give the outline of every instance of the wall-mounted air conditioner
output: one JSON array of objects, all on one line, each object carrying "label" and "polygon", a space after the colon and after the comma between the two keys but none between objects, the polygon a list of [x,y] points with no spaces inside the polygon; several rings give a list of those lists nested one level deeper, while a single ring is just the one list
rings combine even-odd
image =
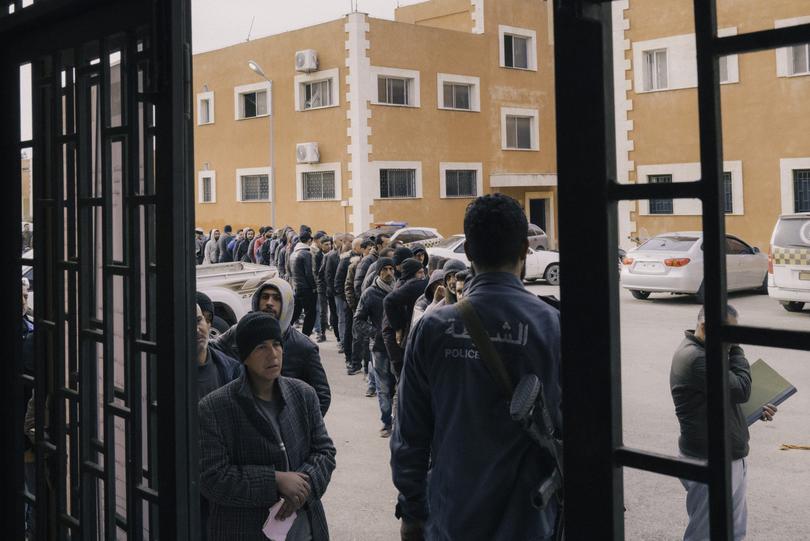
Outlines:
[{"label": "wall-mounted air conditioner", "polygon": [[317,163],[320,161],[320,157],[318,143],[312,142],[308,142],[306,143],[301,143],[296,145],[296,153],[297,163],[302,164]]},{"label": "wall-mounted air conditioner", "polygon": [[297,51],[295,54],[295,67],[296,71],[309,73],[318,70],[318,58],[316,50],[306,49],[308,50]]}]

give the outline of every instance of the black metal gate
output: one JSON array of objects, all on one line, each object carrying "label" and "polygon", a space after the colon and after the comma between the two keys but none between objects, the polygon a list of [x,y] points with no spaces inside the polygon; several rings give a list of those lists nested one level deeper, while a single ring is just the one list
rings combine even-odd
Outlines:
[{"label": "black metal gate", "polygon": [[[193,186],[192,182],[190,6],[188,0],[41,0],[27,7],[19,0],[0,8],[0,48],[3,52],[0,79],[3,119],[0,129],[0,168],[3,180],[2,229],[15,233],[20,227],[20,151],[33,151],[34,258],[35,305],[34,368],[25,376],[16,360],[20,358],[20,236],[9,235],[8,257],[3,257],[0,309],[3,313],[3,341],[12,354],[2,366],[0,398],[13,423],[1,446],[4,500],[3,525],[8,539],[23,539],[23,502],[34,505],[37,539],[196,539],[198,535],[196,474],[197,452],[193,414],[197,399],[189,363],[194,326],[191,312],[193,289]],[[34,385],[36,486],[32,493],[23,489],[22,385],[27,382]],[[33,138],[20,142],[20,65],[31,64]]]},{"label": "black metal gate", "polygon": [[[703,482],[709,485],[712,540],[732,540],[730,484],[730,462],[726,416],[728,405],[728,361],[724,344],[737,343],[810,350],[810,333],[726,325],[726,300],[725,235],[718,57],[810,42],[810,24],[718,38],[715,0],[694,0],[700,130],[701,178],[687,183],[623,184],[616,183],[611,16],[611,1],[555,0],[555,50],[560,241],[562,246],[589,246],[588,252],[560,251],[566,279],[561,285],[563,332],[563,389],[564,393],[566,534],[570,539],[624,539],[622,467],[628,467]],[[703,205],[704,259],[709,430],[709,462],[671,457],[624,447],[622,440],[617,253],[617,201],[654,198],[699,198]],[[604,266],[595,269],[592,262],[602,260]]]}]

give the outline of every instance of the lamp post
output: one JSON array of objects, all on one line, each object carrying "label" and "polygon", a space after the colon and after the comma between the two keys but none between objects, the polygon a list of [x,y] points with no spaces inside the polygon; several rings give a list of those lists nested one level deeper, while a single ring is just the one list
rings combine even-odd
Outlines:
[{"label": "lamp post", "polygon": [[274,121],[273,94],[273,83],[266,75],[258,63],[253,60],[249,60],[248,65],[249,69],[267,81],[269,85],[269,90],[270,95],[269,102],[269,131],[270,163],[271,168],[270,177],[271,219],[271,226],[275,231],[276,227],[276,203],[274,149]]}]

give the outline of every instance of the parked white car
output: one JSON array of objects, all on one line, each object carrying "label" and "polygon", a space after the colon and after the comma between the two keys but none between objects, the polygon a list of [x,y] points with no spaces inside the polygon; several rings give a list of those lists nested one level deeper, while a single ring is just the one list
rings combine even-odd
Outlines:
[{"label": "parked white car", "polygon": [[235,262],[206,265],[200,265],[196,267],[196,290],[204,293],[209,296],[214,304],[216,315],[213,323],[212,334],[223,332],[235,324],[246,314],[251,310],[252,296],[256,289],[267,280],[277,275],[277,270],[273,267],[251,263]]},{"label": "parked white car", "polygon": [[[624,258],[621,273],[621,285],[637,299],[647,299],[652,292],[659,292],[696,295],[699,302],[703,302],[704,289],[703,284],[703,233],[698,231],[687,231],[661,234],[648,240],[635,249],[629,251]],[[768,257],[757,248],[732,235],[726,235],[727,290],[732,291],[755,289],[764,293],[767,286]]]},{"label": "parked white car", "polygon": [[390,241],[401,241],[405,246],[415,243],[420,243],[426,248],[434,245],[444,238],[436,228],[417,226],[410,227],[404,222],[389,221],[381,224],[375,224],[373,228],[360,234],[361,239],[382,234],[390,235]]},{"label": "parked white car", "polygon": [[[530,247],[526,260],[526,281],[534,281],[542,278],[551,285],[559,285],[559,252],[544,250],[535,250]],[[465,235],[455,235],[444,239],[434,246],[426,249],[430,257],[438,256],[447,259],[457,259],[469,267],[470,263],[464,252]]]},{"label": "parked white car", "polygon": [[777,222],[772,235],[769,255],[768,282],[768,292],[771,297],[779,301],[785,309],[791,312],[801,312],[806,303],[810,303],[810,213],[797,214],[781,216]]}]

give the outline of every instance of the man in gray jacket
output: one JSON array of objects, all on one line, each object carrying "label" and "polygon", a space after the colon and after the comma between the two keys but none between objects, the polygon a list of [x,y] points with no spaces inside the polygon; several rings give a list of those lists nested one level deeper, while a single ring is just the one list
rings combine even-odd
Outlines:
[{"label": "man in gray jacket", "polygon": [[[670,377],[671,392],[680,426],[679,451],[684,456],[706,460],[708,456],[708,445],[705,334],[705,312],[701,307],[695,331],[685,330],[685,337],[673,356]],[[749,434],[747,422],[742,413],[741,404],[747,402],[750,396],[752,380],[749,364],[741,347],[735,344],[729,346],[728,355],[729,360],[728,383],[730,404],[728,419],[732,482],[733,521],[734,540],[745,539],[747,524],[746,486],[747,469],[746,460],[749,450]],[[708,485],[683,479],[682,483],[687,491],[686,501],[689,523],[684,534],[684,541],[693,541],[709,539],[709,496]],[[727,323],[737,325],[738,312],[729,304],[727,310]],[[765,408],[762,419],[770,422],[777,409],[769,403]]]}]

